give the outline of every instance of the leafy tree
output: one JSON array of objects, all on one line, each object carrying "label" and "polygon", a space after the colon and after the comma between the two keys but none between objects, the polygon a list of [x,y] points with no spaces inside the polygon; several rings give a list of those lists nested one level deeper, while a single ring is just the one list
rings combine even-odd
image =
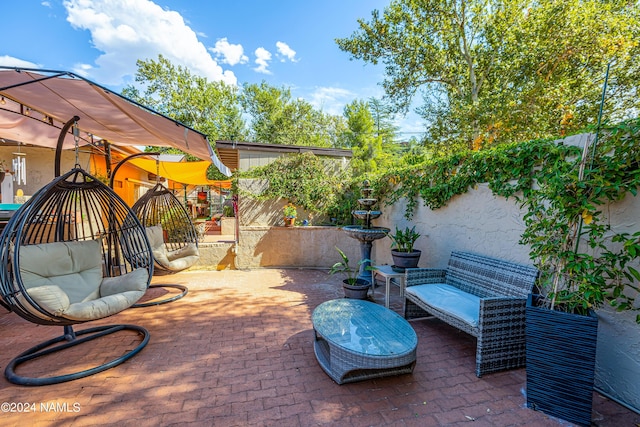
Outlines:
[{"label": "leafy tree", "polygon": [[382,138],[376,136],[375,129],[375,123],[367,102],[360,100],[356,100],[345,106],[344,111],[344,116],[346,119],[348,130],[346,137],[347,146],[352,149],[353,153],[351,164],[355,176],[368,172],[375,172],[378,168],[377,159],[382,155]]},{"label": "leafy tree", "polygon": [[596,118],[601,89],[607,63],[615,62],[615,74],[605,112],[612,121],[623,118],[631,111],[636,115],[639,102],[636,89],[640,61],[638,3],[619,0],[604,1],[588,0],[550,0],[542,2],[515,0],[457,0],[453,1],[419,0],[393,0],[383,13],[374,9],[370,21],[359,20],[359,29],[348,38],[336,39],[338,46],[356,59],[385,66],[384,90],[397,111],[406,111],[415,95],[421,92],[424,102],[419,112],[426,120],[428,131],[425,141],[438,153],[467,148],[479,148],[493,144],[568,134],[583,128]]},{"label": "leafy tree", "polygon": [[274,87],[264,81],[260,84],[244,84],[241,99],[242,106],[250,118],[250,136],[254,141],[277,144],[328,147],[335,144],[336,132],[339,128],[340,123],[330,116],[314,109],[312,105],[305,100],[292,98],[290,89],[283,87]]},{"label": "leafy tree", "polygon": [[376,136],[381,137],[385,144],[389,144],[394,142],[398,128],[393,122],[395,115],[391,106],[386,101],[373,97],[368,100],[368,106],[374,121],[374,127]]},{"label": "leafy tree", "polygon": [[245,125],[239,105],[237,88],[221,82],[212,82],[203,77],[195,76],[186,68],[174,65],[160,54],[157,60],[137,61],[138,68],[135,79],[139,86],[129,85],[123,90],[123,94],[135,101],[154,109],[195,129],[207,135],[210,141],[221,140],[244,140],[246,135]]}]

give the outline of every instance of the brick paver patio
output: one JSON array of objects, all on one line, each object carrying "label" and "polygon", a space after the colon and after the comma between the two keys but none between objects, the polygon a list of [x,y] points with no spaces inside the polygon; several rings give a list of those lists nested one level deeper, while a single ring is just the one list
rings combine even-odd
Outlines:
[{"label": "brick paver patio", "polygon": [[[316,425],[357,426],[568,426],[564,423],[524,407],[525,369],[492,374],[479,379],[474,376],[475,343],[472,338],[436,320],[411,321],[418,336],[418,360],[413,374],[338,386],[321,370],[313,354],[311,312],[321,302],[343,296],[340,279],[318,270],[266,269],[249,271],[194,271],[153,278],[155,283],[179,283],[189,286],[189,295],[177,301],[153,307],[129,309],[111,318],[78,326],[77,330],[100,324],[127,323],[143,326],[151,332],[151,341],[136,357],[115,368],[93,376],[61,384],[39,387],[15,386],[0,378],[0,402],[9,402],[22,412],[0,412],[0,426],[87,426],[102,425],[125,426],[312,426]],[[69,363],[84,367],[93,360],[113,356],[132,346],[136,336],[124,334],[102,339],[100,347],[90,343],[37,364],[26,365],[19,372],[25,375],[61,373]],[[23,350],[61,333],[63,328],[33,325],[0,308],[0,368]],[[640,416],[594,392],[593,424],[599,426],[633,426],[640,423]],[[399,311],[401,304],[394,287],[392,308]],[[383,290],[378,287],[377,300],[382,303]],[[156,289],[149,293],[161,294],[164,290]]]}]

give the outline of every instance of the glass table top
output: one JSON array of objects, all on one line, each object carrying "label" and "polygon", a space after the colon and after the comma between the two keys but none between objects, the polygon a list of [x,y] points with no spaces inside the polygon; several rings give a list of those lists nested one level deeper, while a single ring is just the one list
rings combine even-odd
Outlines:
[{"label": "glass table top", "polygon": [[312,321],[315,329],[324,339],[349,350],[365,354],[385,356],[397,355],[413,351],[417,344],[417,335],[409,323],[398,314],[380,305],[368,301],[344,298],[328,301],[321,304],[315,309],[312,315]]}]

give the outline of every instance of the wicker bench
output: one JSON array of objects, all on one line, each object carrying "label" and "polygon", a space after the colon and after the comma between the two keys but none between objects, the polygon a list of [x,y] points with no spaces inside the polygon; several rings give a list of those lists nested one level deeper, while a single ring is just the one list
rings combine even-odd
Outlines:
[{"label": "wicker bench", "polygon": [[525,366],[525,310],[527,295],[531,292],[538,273],[534,267],[522,265],[470,253],[460,252],[452,252],[447,269],[431,269],[419,268],[406,270],[406,284],[404,308],[405,319],[412,319],[429,316],[433,316],[477,338],[476,363],[476,373],[478,377],[492,372]]}]

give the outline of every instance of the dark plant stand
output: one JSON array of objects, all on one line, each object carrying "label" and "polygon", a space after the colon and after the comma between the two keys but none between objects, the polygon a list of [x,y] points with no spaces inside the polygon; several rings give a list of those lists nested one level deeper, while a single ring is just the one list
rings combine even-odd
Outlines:
[{"label": "dark plant stand", "polygon": [[527,302],[526,313],[526,391],[527,407],[578,425],[587,426],[591,424],[592,403],[597,339],[598,319],[596,315],[585,316],[550,310],[546,308],[535,306],[536,297],[530,295]]}]

